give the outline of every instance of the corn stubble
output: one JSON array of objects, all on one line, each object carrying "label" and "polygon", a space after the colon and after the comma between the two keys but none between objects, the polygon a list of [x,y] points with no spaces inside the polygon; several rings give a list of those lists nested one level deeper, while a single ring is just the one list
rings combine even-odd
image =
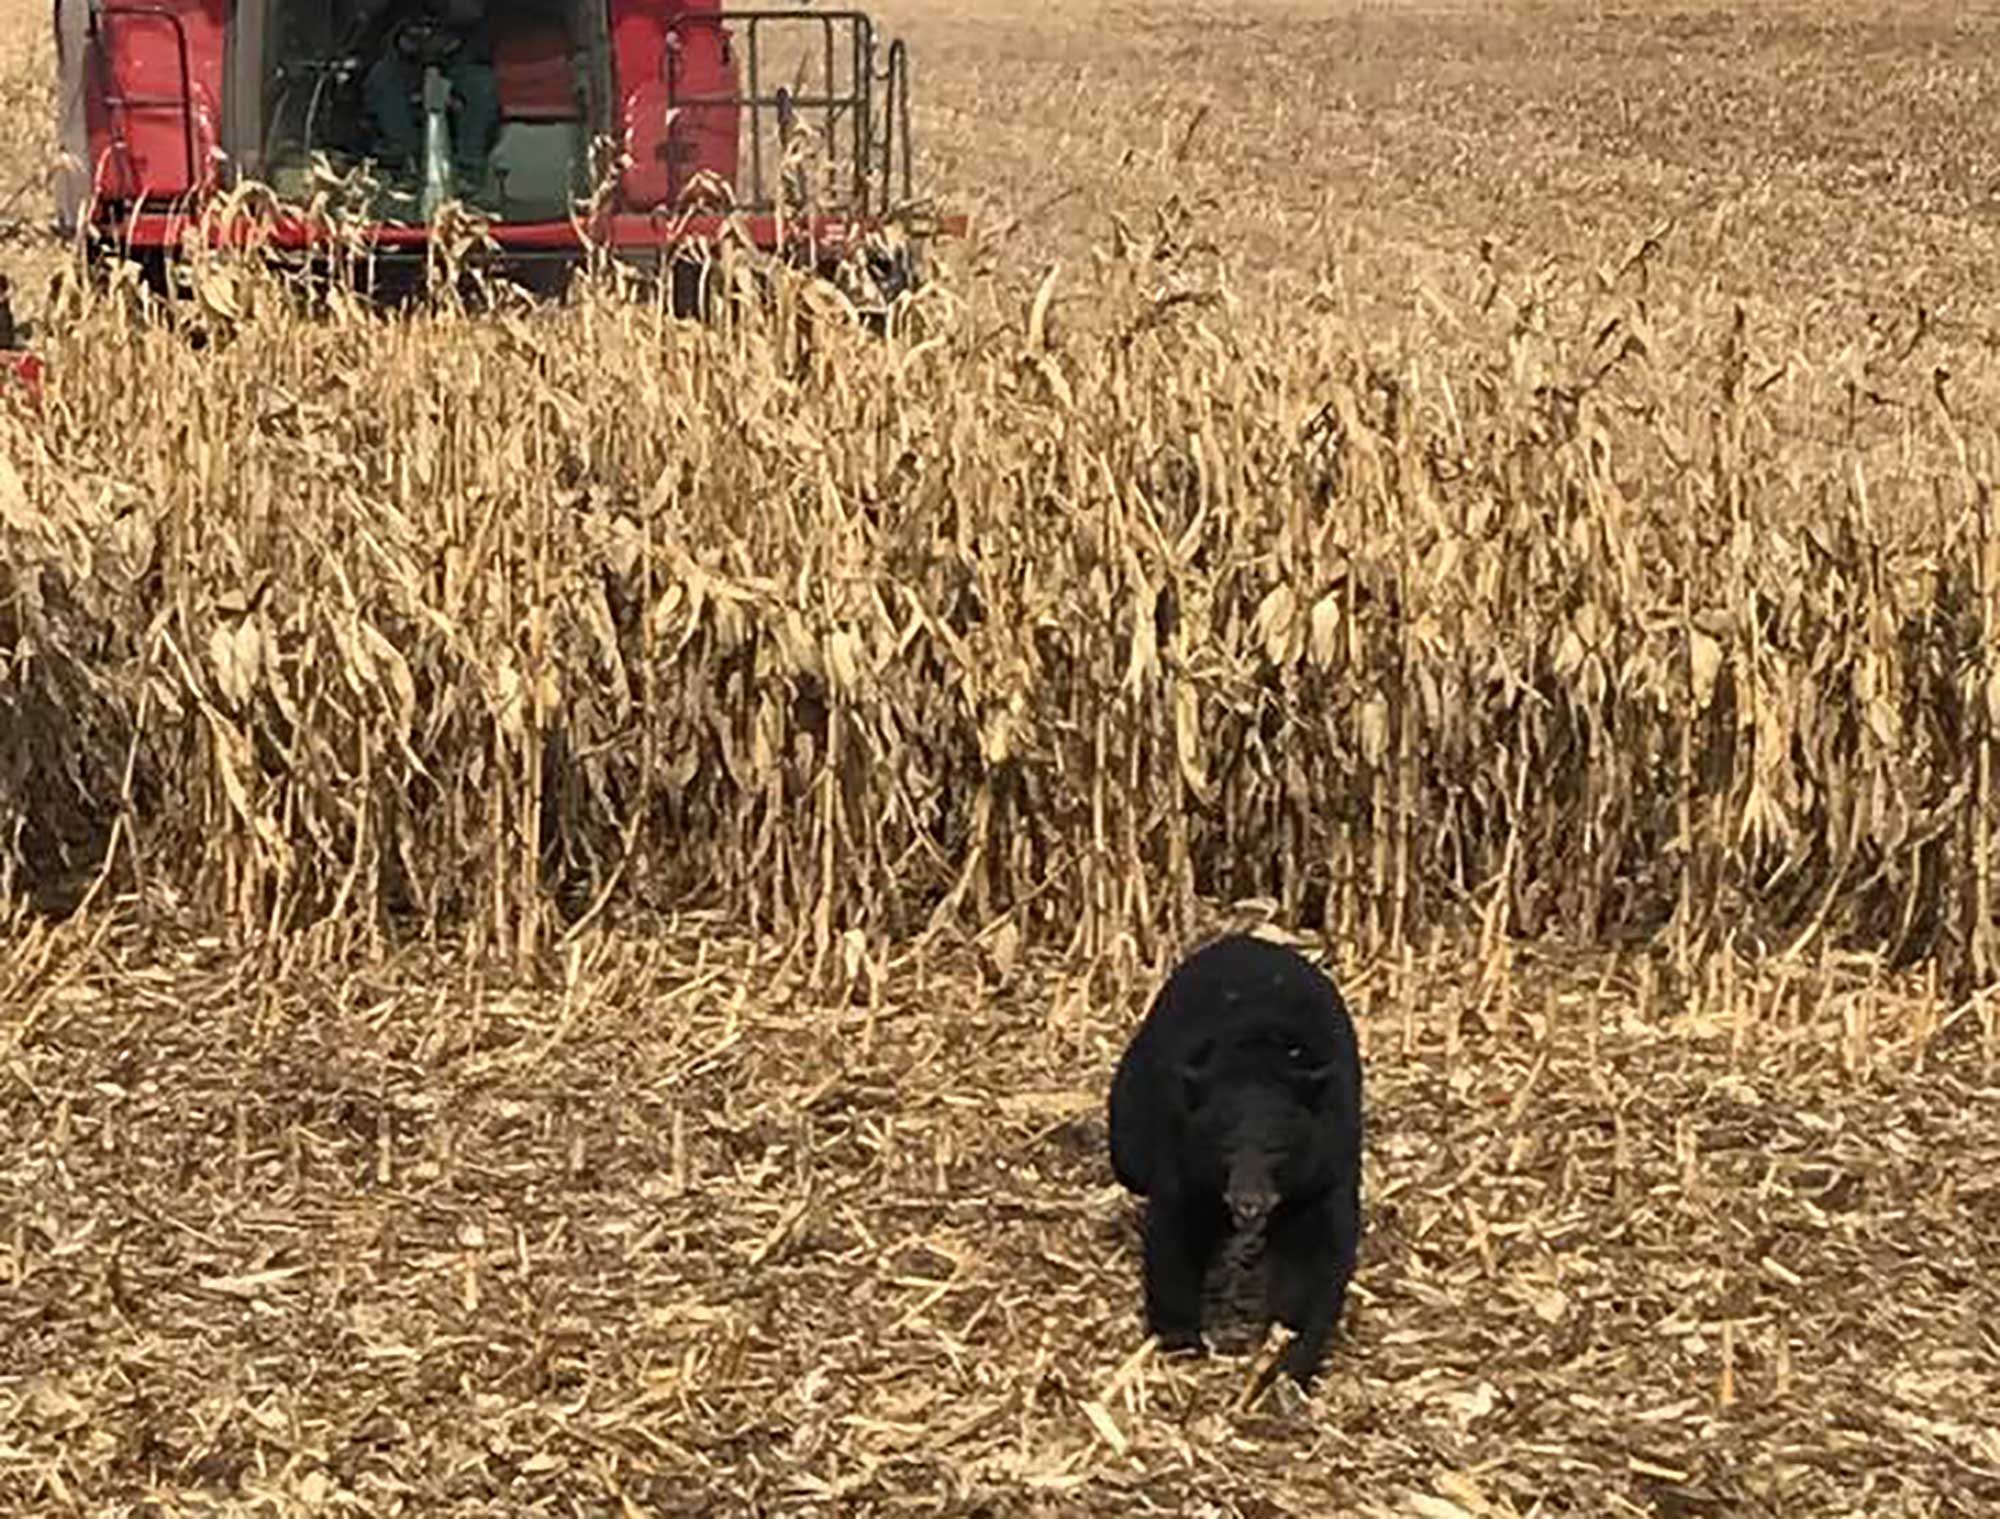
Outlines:
[{"label": "corn stubble", "polygon": [[11,415],[0,483],[0,708],[10,737],[0,796],[12,885],[168,889],[240,925],[343,942],[410,922],[520,957],[621,901],[698,900],[783,936],[824,966],[848,943],[952,922],[1083,953],[1185,929],[1199,898],[1261,896],[1371,955],[1426,948],[1440,932],[1662,938],[1685,973],[1719,945],[1754,954],[1846,945],[1934,965],[1960,989],[1991,976],[1995,572],[1990,437],[1965,432],[1943,388],[1914,380],[1894,411],[1857,404],[1853,378],[1757,355],[1738,311],[1647,294],[1648,248],[1574,286],[1473,265],[1462,295],[1431,289],[1398,331],[1361,329],[1332,287],[1290,306],[1239,299],[1165,212],[1155,237],[1121,236],[1093,271],[1055,270],[1026,303],[947,272],[886,340],[856,330],[826,292],[781,276],[762,305],[746,266],[724,272],[744,296],[704,327],[603,289],[554,311],[301,318],[275,279],[245,266],[206,266],[188,333],[134,320],[130,292],[68,293],[46,416]]}]

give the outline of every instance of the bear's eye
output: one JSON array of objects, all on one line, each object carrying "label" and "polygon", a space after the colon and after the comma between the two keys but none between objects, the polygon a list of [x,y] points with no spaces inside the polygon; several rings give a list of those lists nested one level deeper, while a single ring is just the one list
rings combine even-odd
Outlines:
[{"label": "bear's eye", "polygon": [[1288,1059],[1295,1064],[1305,1064],[1308,1052],[1302,1044],[1294,1043],[1287,1046],[1286,1052]]}]

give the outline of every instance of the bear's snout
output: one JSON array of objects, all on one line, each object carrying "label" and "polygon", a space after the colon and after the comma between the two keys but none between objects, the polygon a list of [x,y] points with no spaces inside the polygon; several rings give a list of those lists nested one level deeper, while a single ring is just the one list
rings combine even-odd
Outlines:
[{"label": "bear's snout", "polygon": [[1248,1191],[1233,1190],[1228,1194],[1227,1201],[1233,1224],[1238,1230],[1249,1231],[1261,1229],[1276,1206],[1277,1198],[1275,1191],[1267,1187]]},{"label": "bear's snout", "polygon": [[1277,1205],[1279,1194],[1273,1170],[1266,1157],[1253,1152],[1239,1155],[1230,1169],[1224,1199],[1234,1225],[1239,1231],[1255,1230],[1263,1225]]}]

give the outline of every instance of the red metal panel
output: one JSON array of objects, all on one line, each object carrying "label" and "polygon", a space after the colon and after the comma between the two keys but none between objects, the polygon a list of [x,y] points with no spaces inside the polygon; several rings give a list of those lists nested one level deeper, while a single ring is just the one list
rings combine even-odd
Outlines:
[{"label": "red metal panel", "polygon": [[736,68],[717,0],[685,0],[679,5],[650,0],[611,0],[610,11],[615,89],[630,162],[621,185],[626,206],[639,210],[674,206],[696,173],[707,171],[733,187],[738,169],[740,107]]},{"label": "red metal panel", "polygon": [[41,357],[30,352],[8,350],[0,352],[0,375],[19,388],[18,394],[32,407],[39,406],[42,398],[45,369]]},{"label": "red metal panel", "polygon": [[225,62],[225,17],[230,0],[113,0],[102,7],[83,64],[94,194],[115,199],[172,198],[214,187]]}]

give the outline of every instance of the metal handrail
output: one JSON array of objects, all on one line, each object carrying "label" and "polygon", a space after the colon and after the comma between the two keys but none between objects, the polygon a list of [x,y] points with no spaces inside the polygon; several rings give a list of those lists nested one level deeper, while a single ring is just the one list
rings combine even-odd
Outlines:
[{"label": "metal handrail", "polygon": [[[890,210],[897,179],[895,160],[900,149],[903,199],[909,199],[912,170],[907,48],[899,38],[889,45],[884,64],[877,68],[876,37],[872,17],[860,10],[754,9],[703,12],[679,17],[669,26],[670,37],[685,28],[705,27],[742,32],[747,75],[736,92],[677,99],[671,74],[668,83],[668,106],[733,108],[741,112],[749,133],[749,187],[736,186],[738,203],[763,211],[776,200],[767,178],[763,138],[768,112],[775,116],[780,140],[788,140],[801,113],[824,113],[820,130],[828,157],[840,158],[841,112],[851,112],[852,194],[854,210],[863,215]],[[822,76],[818,88],[798,94],[784,87],[765,89],[761,33],[780,25],[803,25],[819,29]],[[843,91],[837,83],[840,47],[835,32],[840,26],[849,29],[851,86]],[[883,114],[877,139],[876,86],[881,86]]]},{"label": "metal handrail", "polygon": [[[194,101],[189,44],[186,29],[180,15],[164,6],[132,3],[92,6],[89,18],[89,33],[98,46],[106,76],[104,100],[108,113],[138,108],[178,105],[181,111],[189,193],[199,190],[200,178],[194,128]],[[175,33],[182,91],[178,100],[167,97],[128,97],[114,92],[115,79],[102,25],[105,18],[120,16],[148,16],[168,21]],[[114,125],[114,139],[123,155],[127,176],[137,187],[137,173],[127,132]]]},{"label": "metal handrail", "polygon": [[902,200],[906,203],[912,199],[913,155],[910,116],[909,54],[905,42],[899,38],[891,41],[884,70],[885,96],[882,177],[884,215],[890,210],[890,189],[894,176],[893,153],[899,137],[902,154]]}]

